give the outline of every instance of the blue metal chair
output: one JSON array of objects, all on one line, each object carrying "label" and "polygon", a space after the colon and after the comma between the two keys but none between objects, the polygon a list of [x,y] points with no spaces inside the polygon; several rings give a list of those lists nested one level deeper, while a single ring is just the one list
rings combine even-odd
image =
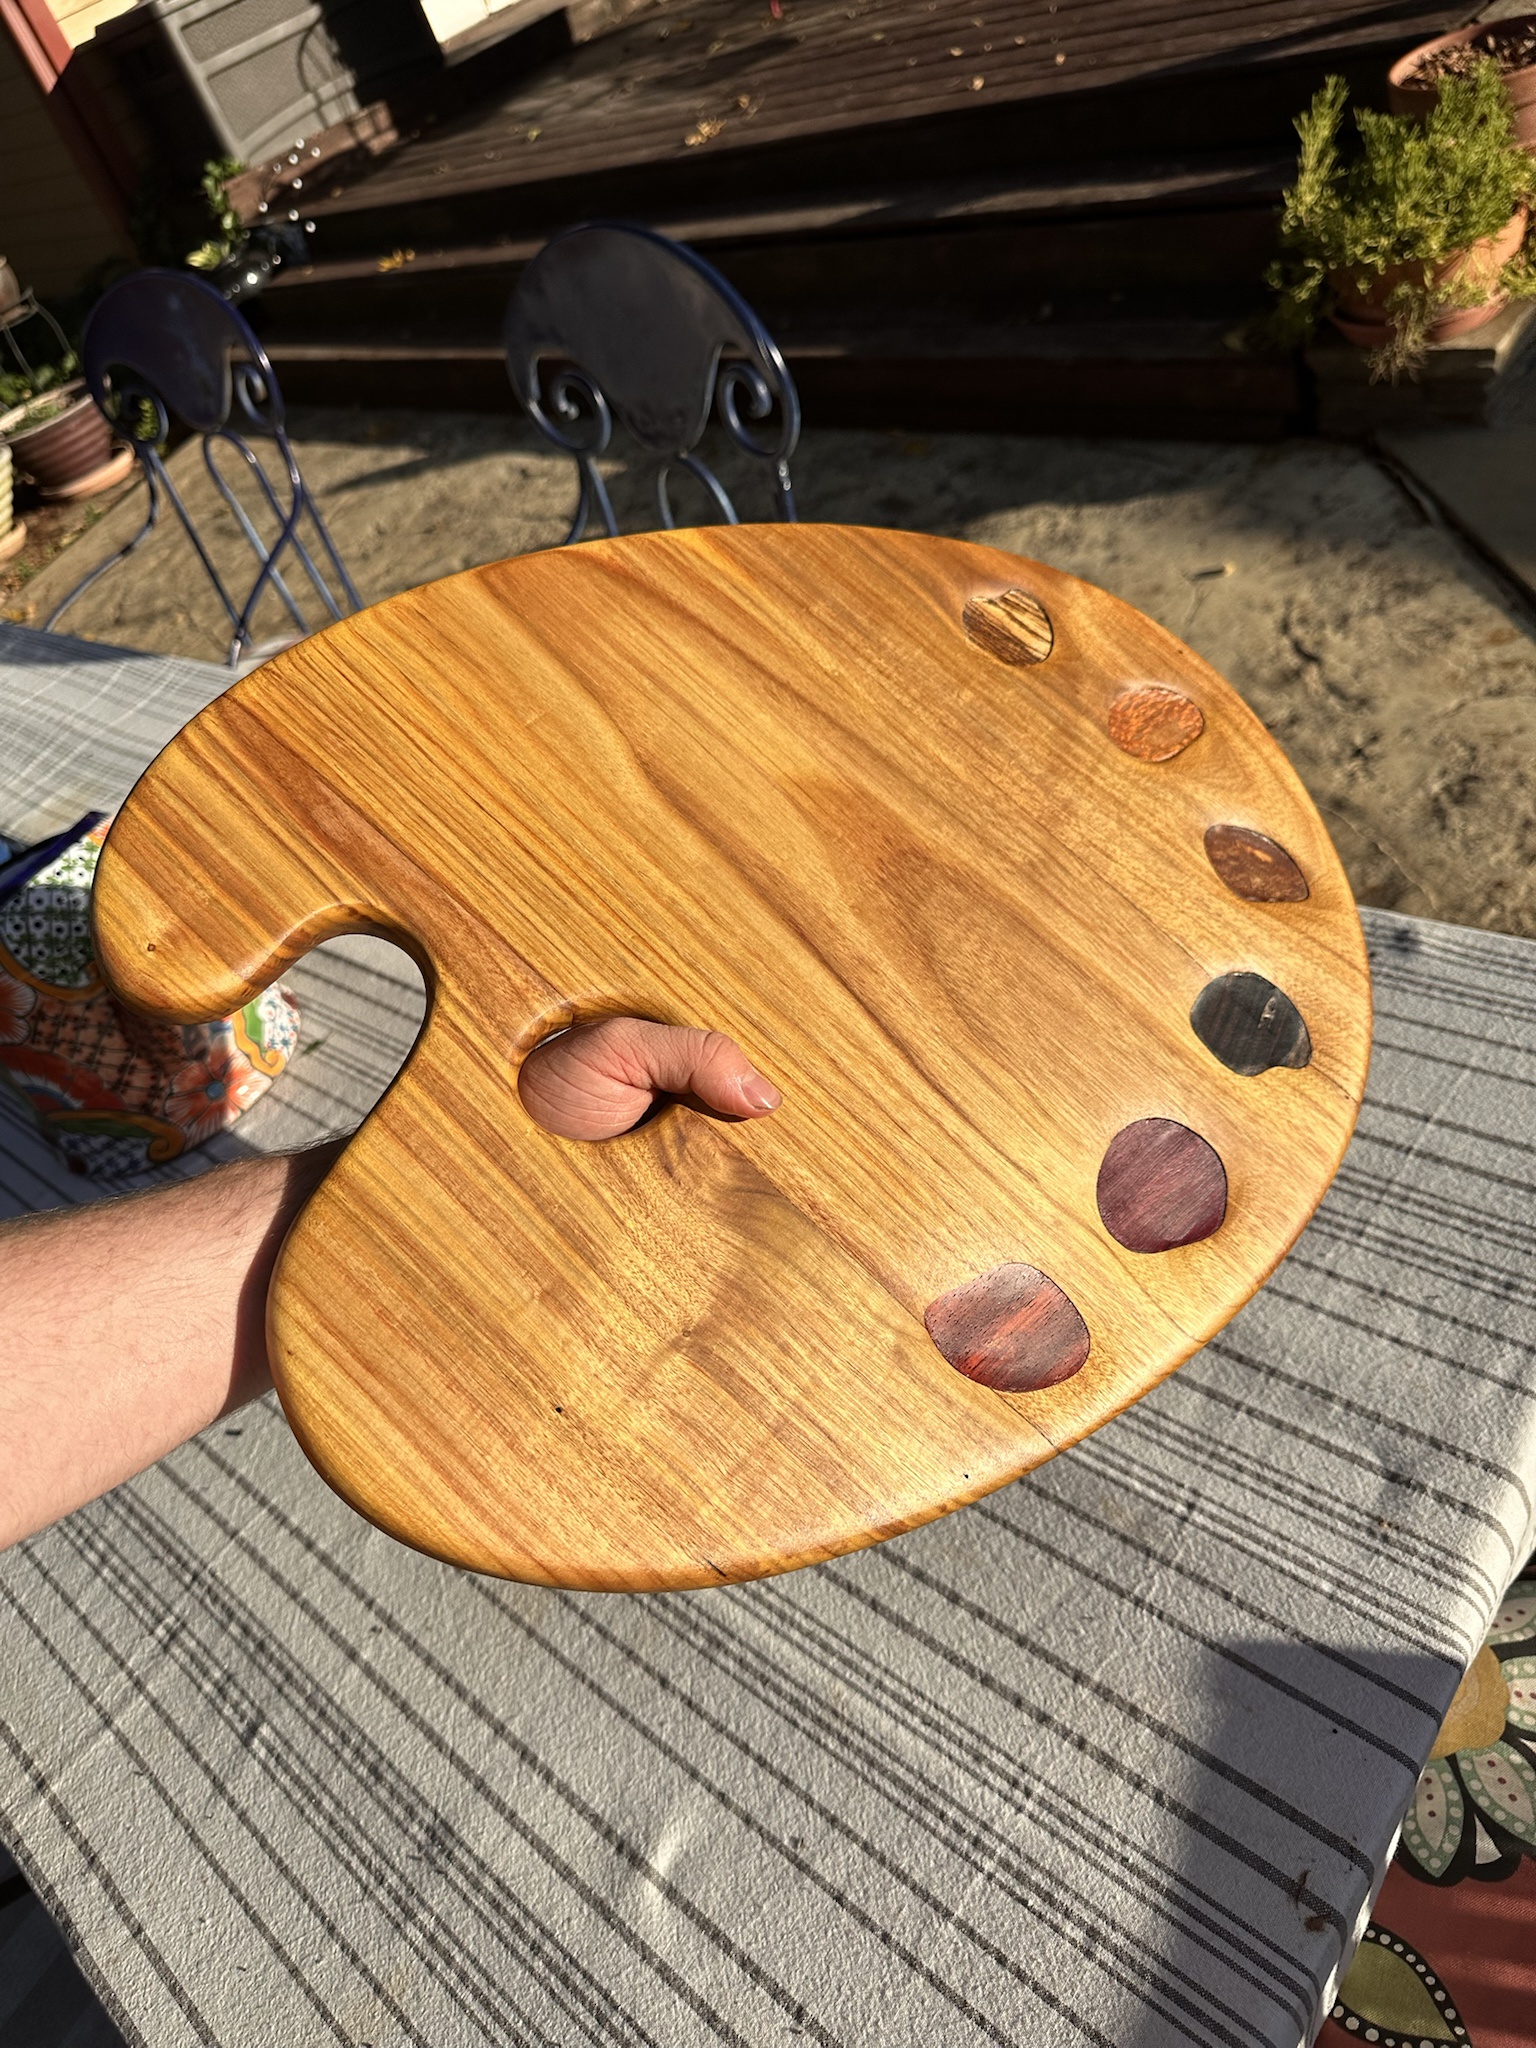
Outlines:
[{"label": "blue metal chair", "polygon": [[[71,590],[44,623],[51,631],[78,597],[141,545],[158,524],[164,499],[169,500],[222,604],[232,630],[228,663],[271,650],[254,645],[250,626],[259,600],[270,589],[286,608],[297,629],[277,646],[312,630],[279,564],[287,551],[307,575],[326,624],[360,608],[361,601],[304,480],[287,436],[281,389],[261,344],[241,315],[208,282],[184,272],[150,269],[127,277],[107,291],[88,316],[82,346],[84,372],[94,398],[138,456],[149,491],[149,511],[140,532]],[[257,574],[242,603],[230,594],[167,469],[163,457],[174,418],[201,435],[207,468],[257,561]],[[218,450],[233,450],[278,530],[268,544],[219,465]],[[271,442],[276,454],[274,482],[249,436]],[[299,530],[306,513],[320,544],[312,551]]]},{"label": "blue metal chair", "polygon": [[714,411],[737,447],[773,466],[773,510],[782,521],[797,519],[789,467],[800,429],[799,399],[781,353],[755,313],[725,280],[690,249],[642,226],[598,220],[553,237],[523,274],[508,306],[503,333],[508,371],[516,393],[541,433],[577,461],[581,495],[566,543],[581,539],[594,519],[610,537],[620,531],[598,462],[610,446],[616,418],[653,462],[657,513],[663,527],[675,526],[668,478],[679,467],[696,478],[729,524],[739,516],[726,489],[696,450]]}]

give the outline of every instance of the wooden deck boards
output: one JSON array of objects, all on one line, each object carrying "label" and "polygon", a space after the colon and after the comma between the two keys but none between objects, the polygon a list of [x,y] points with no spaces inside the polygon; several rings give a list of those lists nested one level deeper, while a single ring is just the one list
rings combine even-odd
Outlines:
[{"label": "wooden deck boards", "polygon": [[1294,163],[1293,118],[1330,69],[1343,70],[1357,96],[1384,98],[1386,65],[1415,41],[1467,18],[1466,0],[786,0],[777,25],[763,0],[656,0],[621,29],[549,59],[370,163],[342,162],[295,197],[316,219],[312,263],[280,272],[259,311],[283,379],[316,399],[503,405],[510,401],[495,339],[517,274],[551,231],[584,217],[640,218],[700,247],[761,313],[785,347],[812,418],[857,423],[1265,437],[1304,425],[1308,398],[1291,359],[1254,357],[1230,340],[1264,303],[1277,199]]},{"label": "wooden deck boards", "polygon": [[[709,159],[745,149],[1007,106],[1018,109],[1020,154],[1027,159],[1029,119],[1047,104],[1112,86],[1151,84],[1205,67],[1242,69],[1394,39],[1403,46],[1464,18],[1467,9],[1411,0],[1362,7],[1357,0],[1007,0],[968,6],[930,0],[786,0],[781,24],[744,0],[663,0],[628,26],[540,70],[489,104],[403,146],[351,186],[339,186],[311,207],[322,224],[328,214],[550,183],[619,168],[693,159],[703,172]],[[1199,135],[1179,135],[1174,146],[1200,147]],[[1096,128],[1090,97],[1083,102],[1083,121]],[[1111,155],[1115,138],[1105,132],[1099,145]]]},{"label": "wooden deck boards", "polygon": [[[739,249],[759,243],[807,243],[821,238],[882,237],[906,231],[1066,218],[1084,222],[1104,217],[1272,205],[1294,169],[1293,155],[1268,152],[1213,156],[1197,162],[1115,163],[986,179],[961,179],[911,188],[894,181],[868,187],[763,201],[687,206],[651,219],[660,232],[706,249],[722,242]],[[526,234],[415,249],[391,267],[392,288],[436,274],[472,272],[513,273],[543,247],[543,234]],[[271,303],[306,285],[377,283],[379,259],[371,253],[336,257],[284,269],[270,288]]]}]

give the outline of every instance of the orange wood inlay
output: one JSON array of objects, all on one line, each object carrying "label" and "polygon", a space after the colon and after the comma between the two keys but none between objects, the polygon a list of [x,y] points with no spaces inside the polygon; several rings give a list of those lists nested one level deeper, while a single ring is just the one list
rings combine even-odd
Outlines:
[{"label": "orange wood inlay", "polygon": [[[893,1534],[998,1486],[1107,1420],[1218,1330],[1293,1243],[1343,1154],[1366,1076],[1370,990],[1357,912],[1321,821],[1265,728],[1205,663],[1148,619],[1087,583],[986,547],[901,533],[777,525],[652,534],[515,558],[392,598],[278,655],[199,714],[144,775],[108,837],[94,892],[100,959],[122,997],[168,1019],[229,1014],[330,933],[393,934],[424,965],[431,1008],[412,1058],[296,1220],[276,1267],[267,1316],[274,1375],[290,1421],[317,1468],[359,1510],[407,1542],[476,1569],[563,1585],[633,1589],[718,1583],[806,1563]],[[776,1115],[732,1125],[677,1105],[607,1144],[562,1141],[532,1123],[516,1090],[523,1056],[556,1025],[617,1011],[721,1028],[785,1094]],[[1057,1384],[1008,1393],[952,1368],[923,1317],[999,1267],[1049,1275],[1092,1340],[1085,1363]],[[1115,1133],[1154,1117],[1203,1133],[1225,1163],[1229,1209],[1214,1237],[1148,1259],[1103,1227],[1095,1185]],[[1241,966],[1291,993],[1312,1030],[1311,1065],[1247,1080],[1212,1059],[1188,1023],[1201,988]],[[1311,878],[1309,902],[1256,909],[1219,882],[1202,844],[1211,821],[1254,814],[1267,820]],[[1200,744],[1152,771],[1111,742],[1106,722],[1126,676],[1154,679],[1205,722]],[[1034,595],[1055,630],[1048,660],[1009,666],[969,636],[966,607],[1016,588]]]},{"label": "orange wood inlay", "polygon": [[1199,707],[1181,691],[1162,685],[1143,683],[1126,688],[1117,695],[1109,707],[1107,721],[1110,736],[1117,746],[1140,760],[1157,763],[1172,759],[1199,738],[1205,723]]}]

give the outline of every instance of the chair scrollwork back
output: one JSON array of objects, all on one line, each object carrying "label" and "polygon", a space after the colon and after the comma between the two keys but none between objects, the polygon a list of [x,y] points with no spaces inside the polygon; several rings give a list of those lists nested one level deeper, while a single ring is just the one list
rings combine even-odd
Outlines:
[{"label": "chair scrollwork back", "polygon": [[552,237],[524,273],[508,306],[503,335],[509,375],[519,398],[542,434],[576,460],[581,492],[567,542],[580,540],[594,521],[611,537],[620,531],[598,461],[610,447],[616,419],[653,462],[657,514],[662,527],[675,526],[668,478],[684,469],[703,487],[725,521],[738,524],[739,514],[725,486],[696,450],[713,413],[738,447],[772,467],[773,512],[783,521],[797,518],[789,467],[800,429],[799,397],[779,349],[751,308],[717,272],[687,247],[639,225],[597,220]]},{"label": "chair scrollwork back", "polygon": [[[362,603],[301,473],[287,434],[280,384],[259,341],[243,317],[208,282],[183,272],[150,268],[123,279],[104,294],[87,319],[82,348],[85,375],[95,400],[138,456],[150,494],[147,516],[137,535],[72,589],[45,622],[50,631],[85,590],[141,545],[158,524],[163,502],[173,507],[223,607],[231,628],[228,663],[256,653],[251,627],[258,603],[269,590],[282,602],[299,638],[312,629],[280,563],[289,552],[307,576],[325,623],[359,609]],[[242,602],[232,595],[165,464],[165,452],[174,419],[201,435],[205,466],[257,561],[256,577]],[[225,450],[253,488],[258,514],[264,509],[276,523],[275,537],[266,540],[219,462]],[[300,527],[307,514],[319,545],[311,548]],[[273,476],[252,439],[271,447]]]}]

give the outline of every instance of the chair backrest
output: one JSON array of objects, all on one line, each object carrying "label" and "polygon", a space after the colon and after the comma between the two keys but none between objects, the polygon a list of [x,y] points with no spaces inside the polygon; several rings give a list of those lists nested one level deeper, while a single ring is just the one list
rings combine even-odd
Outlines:
[{"label": "chair backrest", "polygon": [[[307,575],[326,621],[339,619],[360,606],[360,599],[300,472],[286,432],[283,396],[265,350],[241,314],[204,280],[186,272],[152,269],[132,274],[109,289],[88,316],[82,344],[83,366],[90,391],[121,437],[132,444],[146,474],[150,497],[149,515],[136,537],[71,591],[46,622],[50,630],[85,589],[142,543],[157,524],[162,498],[170,500],[228,616],[232,632],[228,661],[255,653],[250,625],[260,598],[270,589],[286,608],[300,637],[312,629],[281,570],[281,559],[289,550]],[[174,419],[201,435],[207,469],[257,562],[255,579],[241,602],[231,594],[165,465],[164,452]],[[243,503],[216,459],[219,448],[231,450],[255,493],[256,519]],[[329,576],[299,529],[307,513],[329,564]],[[248,436],[271,443],[277,458],[272,476]],[[276,533],[264,536],[256,522],[274,520]]]},{"label": "chair backrest", "polygon": [[789,464],[801,427],[798,395],[779,349],[751,308],[714,269],[686,247],[639,225],[598,220],[554,236],[527,268],[509,303],[503,337],[509,376],[521,401],[544,436],[576,459],[582,490],[568,541],[580,539],[595,516],[609,536],[619,530],[598,463],[610,444],[616,419],[654,462],[657,514],[663,527],[675,525],[667,479],[674,468],[686,469],[701,483],[726,521],[737,524],[739,514],[722,482],[695,451],[714,410],[736,445],[773,466],[773,509],[780,519],[796,519]]}]

